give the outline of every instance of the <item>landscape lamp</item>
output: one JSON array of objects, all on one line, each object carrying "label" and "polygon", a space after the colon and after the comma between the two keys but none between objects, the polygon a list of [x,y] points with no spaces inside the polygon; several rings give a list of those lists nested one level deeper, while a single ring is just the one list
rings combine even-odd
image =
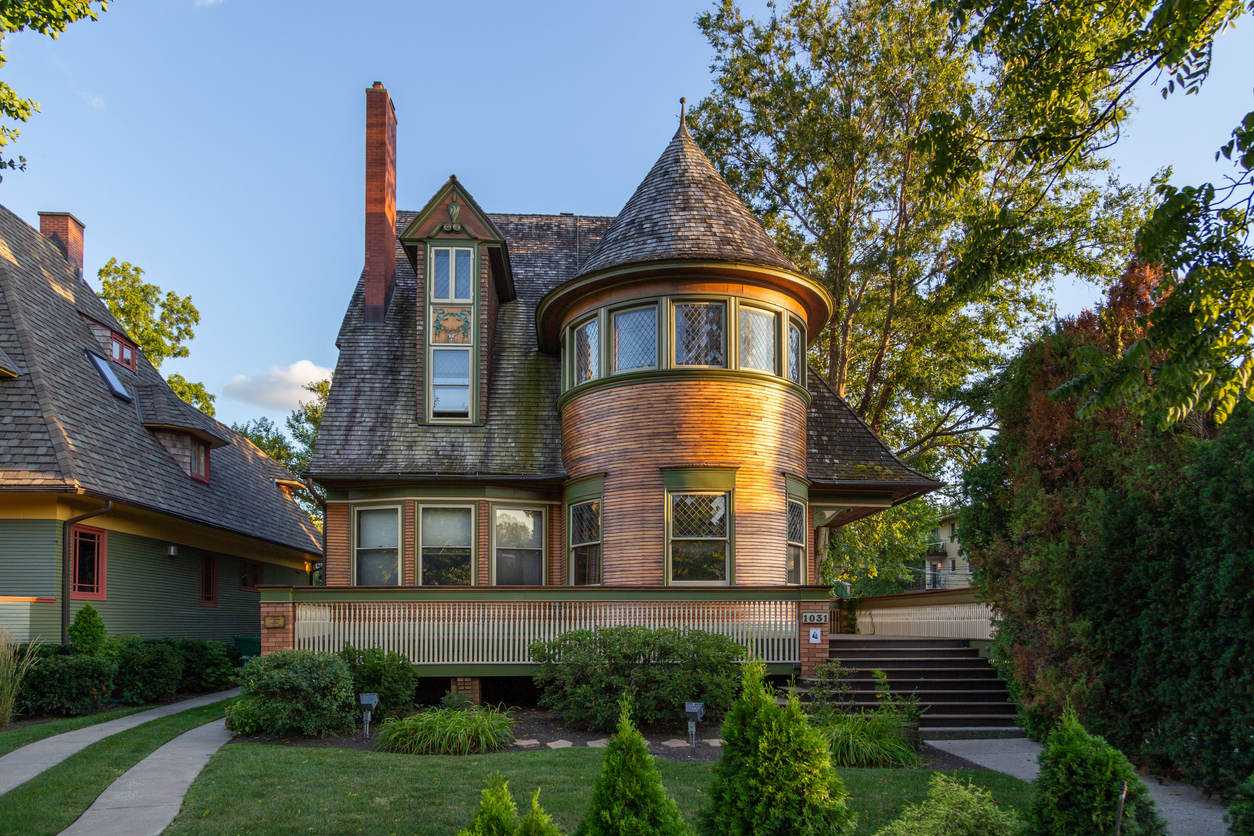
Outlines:
[{"label": "landscape lamp", "polygon": [[696,740],[696,723],[704,718],[705,710],[704,703],[698,702],[685,702],[685,712],[688,718],[688,730],[692,747],[695,748]]},{"label": "landscape lamp", "polygon": [[377,693],[360,693],[359,698],[360,705],[363,707],[363,717],[366,739],[369,739],[369,728],[371,717],[371,711],[379,704],[379,699]]}]

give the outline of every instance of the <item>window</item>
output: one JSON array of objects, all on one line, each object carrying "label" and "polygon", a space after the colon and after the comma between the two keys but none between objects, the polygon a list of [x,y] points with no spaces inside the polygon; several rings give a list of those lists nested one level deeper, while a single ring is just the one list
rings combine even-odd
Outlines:
[{"label": "window", "polygon": [[106,597],[106,578],[107,536],[105,530],[76,525],[72,527],[72,571],[71,598],[79,600],[92,600],[103,601]]},{"label": "window", "polygon": [[806,579],[806,514],[804,504],[793,501],[787,501],[787,555],[785,571],[785,584],[802,584]]},{"label": "window", "polygon": [[470,349],[432,349],[432,416],[439,418],[468,418],[470,413]]},{"label": "window", "polygon": [[956,559],[951,559],[951,572],[956,572]]},{"label": "window", "polygon": [[462,507],[426,507],[421,509],[421,552],[418,582],[422,585],[470,585],[472,581],[472,567],[474,526],[473,509]]},{"label": "window", "polygon": [[466,248],[433,248],[434,270],[432,298],[438,301],[471,301],[473,289],[472,275],[473,271],[473,250]]},{"label": "window", "polygon": [[132,399],[130,394],[111,367],[108,361],[99,355],[92,352],[86,352],[87,356],[97,370],[109,389],[112,395],[124,401],[130,402]]},{"label": "window", "polygon": [[805,382],[803,377],[804,361],[804,343],[801,330],[796,324],[790,322],[788,328],[788,379],[795,384],[804,386]]},{"label": "window", "polygon": [[209,474],[210,454],[208,446],[201,440],[191,437],[191,454],[190,475],[197,480],[208,483],[210,479]]},{"label": "window", "polygon": [[132,344],[116,332],[111,332],[111,340],[112,360],[133,372],[137,371],[137,360],[135,348]]},{"label": "window", "polygon": [[356,584],[364,586],[394,586],[400,584],[399,525],[399,508],[381,508],[357,509],[356,561]]},{"label": "window", "polygon": [[620,372],[657,367],[657,306],[642,308],[615,312],[613,316],[614,360],[614,372]]},{"label": "window", "polygon": [[571,579],[572,585],[595,585],[603,583],[602,566],[600,500],[594,500],[571,505],[570,509]]},{"label": "window", "polygon": [[728,510],[730,493],[670,493],[670,547],[671,581],[681,583],[724,583],[727,579],[729,532]]},{"label": "window", "polygon": [[494,512],[494,542],[495,548],[494,583],[500,585],[542,585],[544,581],[544,539],[545,531],[543,511],[511,508],[496,508]]},{"label": "window", "polygon": [[776,374],[776,315],[767,311],[743,306],[739,308],[739,368],[766,372],[772,374]]},{"label": "window", "polygon": [[264,583],[264,566],[261,562],[247,559],[241,559],[240,589],[247,591],[256,591],[257,587]]},{"label": "window", "polygon": [[467,421],[473,416],[471,395],[474,343],[474,250],[467,248],[433,247],[431,251],[430,316],[427,332],[430,348],[428,352],[429,416],[433,420]]},{"label": "window", "polygon": [[675,365],[726,367],[725,334],[725,304],[721,302],[688,302],[674,305]]},{"label": "window", "polygon": [[600,375],[599,340],[599,321],[596,317],[577,327],[574,332],[574,386],[597,379]]},{"label": "window", "polygon": [[203,555],[201,559],[201,588],[200,599],[202,606],[214,607],[218,606],[217,559],[216,555]]}]

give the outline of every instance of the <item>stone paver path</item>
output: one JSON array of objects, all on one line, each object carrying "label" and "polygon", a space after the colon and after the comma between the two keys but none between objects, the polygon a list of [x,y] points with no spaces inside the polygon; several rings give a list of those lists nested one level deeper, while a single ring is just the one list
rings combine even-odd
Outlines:
[{"label": "stone paver path", "polygon": [[[1143,778],[1172,836],[1226,836],[1227,827],[1223,820],[1225,809],[1221,803],[1205,798],[1197,788],[1145,774]],[[1040,744],[1026,739],[978,739],[974,740],[929,740],[928,744],[973,762],[985,768],[1011,775],[1026,781],[1034,781],[1039,771],[1037,756],[1042,748]]]},{"label": "stone paver path", "polygon": [[89,745],[123,731],[133,728],[149,721],[236,696],[240,690],[232,689],[174,703],[44,739],[14,750],[0,758],[0,795],[4,794],[64,760]]},{"label": "stone paver path", "polygon": [[547,743],[546,746],[551,749],[560,749],[569,748],[574,745],[571,741],[563,739],[559,739]]},{"label": "stone paver path", "polygon": [[234,734],[225,728],[225,719],[220,719],[180,735],[162,746],[138,763],[106,789],[75,823],[61,833],[67,836],[158,836],[173,820],[178,813],[187,790],[208,761]]}]

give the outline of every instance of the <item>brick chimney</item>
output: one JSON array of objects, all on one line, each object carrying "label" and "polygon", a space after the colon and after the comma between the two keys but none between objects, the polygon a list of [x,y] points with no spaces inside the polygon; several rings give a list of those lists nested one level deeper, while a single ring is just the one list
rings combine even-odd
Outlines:
[{"label": "brick chimney", "polygon": [[395,274],[396,168],[396,122],[395,111],[388,92],[377,80],[366,92],[366,168],[365,213],[364,320],[369,323],[384,323],[394,285]]},{"label": "brick chimney", "polygon": [[67,212],[48,212],[40,211],[40,232],[55,243],[69,262],[76,268],[81,279],[84,263],[83,246],[85,225],[71,214]]}]

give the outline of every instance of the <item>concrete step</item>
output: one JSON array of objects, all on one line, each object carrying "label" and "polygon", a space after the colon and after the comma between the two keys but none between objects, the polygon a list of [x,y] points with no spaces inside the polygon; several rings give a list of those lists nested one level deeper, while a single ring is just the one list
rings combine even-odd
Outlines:
[{"label": "concrete step", "polygon": [[838,659],[847,666],[862,667],[869,661],[924,657],[942,659],[976,660],[980,659],[978,651],[972,648],[957,648],[945,647],[933,648],[914,646],[904,646],[900,647],[855,649],[847,648],[832,648],[828,659]]},{"label": "concrete step", "polygon": [[888,637],[842,634],[829,634],[829,646],[853,649],[869,649],[895,647],[905,647],[966,648],[970,647],[968,639],[959,639],[920,637]]},{"label": "concrete step", "polygon": [[974,727],[960,726],[920,728],[920,735],[923,741],[934,740],[992,739],[1027,738],[1022,728],[1012,725],[997,727]]},{"label": "concrete step", "polygon": [[920,728],[947,727],[969,727],[973,728],[1002,727],[1013,726],[1016,716],[1012,709],[1011,713],[1001,714],[954,714],[934,715],[930,712],[924,714],[920,722]]},{"label": "concrete step", "polygon": [[[991,670],[995,675],[995,670],[988,661],[977,657],[949,658],[915,654],[917,655],[891,658],[880,657],[862,660],[857,664],[852,665],[860,673],[868,673],[876,669],[888,671],[896,669],[944,669],[967,670]],[[851,666],[841,660],[847,667]]]}]

